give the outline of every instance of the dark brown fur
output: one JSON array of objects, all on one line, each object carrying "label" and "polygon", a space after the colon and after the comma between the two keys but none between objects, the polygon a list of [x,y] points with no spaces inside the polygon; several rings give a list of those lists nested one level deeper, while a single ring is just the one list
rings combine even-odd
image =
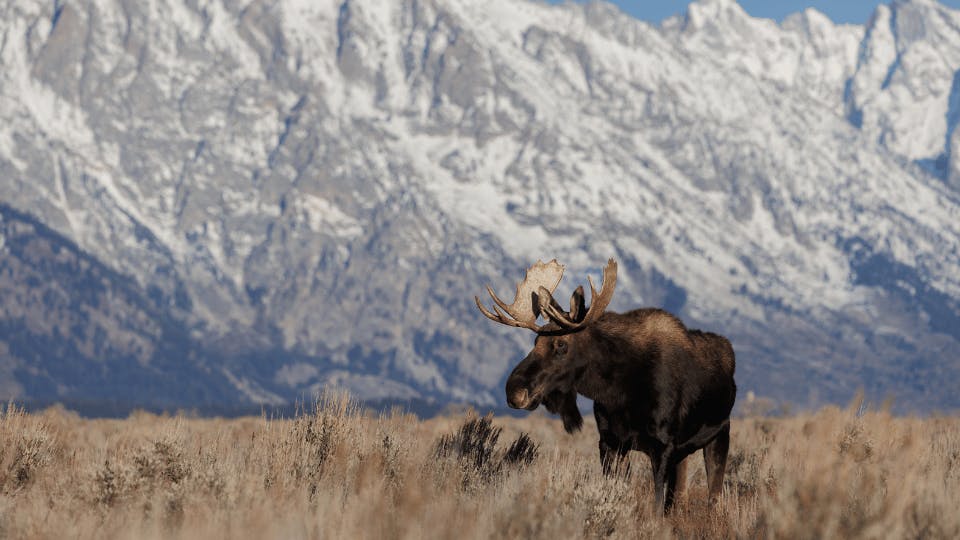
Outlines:
[{"label": "dark brown fur", "polygon": [[513,371],[506,384],[508,404],[512,407],[532,410],[542,403],[552,412],[560,413],[567,431],[575,431],[583,423],[576,405],[576,393],[593,400],[599,435],[599,452],[604,473],[609,474],[617,470],[629,450],[639,450],[650,457],[655,485],[655,500],[659,508],[668,510],[683,488],[684,458],[703,448],[710,495],[713,500],[720,494],[729,443],[729,416],[735,400],[736,389],[734,381],[735,357],[729,341],[716,334],[687,329],[679,319],[660,309],[640,309],[621,314],[606,312],[592,324],[574,333],[549,336],[550,327],[536,338],[534,348]]},{"label": "dark brown fur", "polygon": [[562,393],[558,391],[550,394],[543,400],[543,404],[549,412],[560,415],[565,431],[572,434],[580,430],[583,424],[583,419],[576,402],[576,392],[570,392]]}]

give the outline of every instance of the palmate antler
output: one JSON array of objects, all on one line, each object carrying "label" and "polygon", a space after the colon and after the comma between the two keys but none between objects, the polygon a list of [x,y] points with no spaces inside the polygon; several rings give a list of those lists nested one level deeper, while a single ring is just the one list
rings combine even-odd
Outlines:
[{"label": "palmate antler", "polygon": [[[528,269],[525,279],[517,287],[517,292],[513,304],[507,305],[499,299],[488,285],[487,290],[495,303],[494,309],[495,314],[490,312],[483,306],[478,297],[474,297],[478,307],[485,316],[497,322],[511,326],[527,328],[538,333],[560,334],[574,332],[590,324],[602,315],[611,301],[616,283],[617,265],[613,258],[609,260],[603,272],[603,279],[599,294],[588,276],[591,292],[591,301],[590,308],[586,310],[583,287],[578,287],[571,297],[570,311],[565,311],[554,299],[552,295],[563,275],[564,267],[554,259],[549,264],[539,261]],[[559,330],[544,330],[544,326],[536,325],[537,317],[542,314],[558,326]]]},{"label": "palmate antler", "polygon": [[539,261],[528,269],[524,280],[517,285],[517,290],[513,303],[509,305],[499,299],[490,286],[485,287],[495,303],[494,310],[496,314],[491,313],[484,307],[479,298],[475,297],[477,306],[485,316],[497,322],[511,326],[526,328],[540,333],[542,327],[535,324],[540,312],[540,307],[536,297],[539,290],[546,290],[550,293],[555,290],[563,275],[564,267],[554,259],[548,263]]}]

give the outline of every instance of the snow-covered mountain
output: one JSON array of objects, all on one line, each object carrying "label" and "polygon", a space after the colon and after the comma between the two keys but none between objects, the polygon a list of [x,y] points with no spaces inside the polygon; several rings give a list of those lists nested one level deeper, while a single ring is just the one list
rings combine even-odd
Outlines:
[{"label": "snow-covered mountain", "polygon": [[902,409],[958,408],[960,399],[960,149],[960,14],[930,0],[895,1],[878,7],[866,26],[838,25],[811,9],[778,23],[749,17],[734,0],[701,0],[658,28],[633,19],[606,3],[552,5],[528,0],[342,0],[267,2],[183,0],[17,1],[0,4],[0,391],[5,399],[115,399],[148,404],[281,403],[335,383],[367,399],[410,398],[501,404],[504,376],[532,343],[532,334],[491,324],[472,305],[486,282],[507,294],[531,261],[556,257],[569,266],[561,295],[614,255],[622,263],[614,310],[654,304],[675,311],[691,325],[724,333],[735,343],[740,390],[805,405],[849,399],[859,387],[876,397],[894,396]]}]

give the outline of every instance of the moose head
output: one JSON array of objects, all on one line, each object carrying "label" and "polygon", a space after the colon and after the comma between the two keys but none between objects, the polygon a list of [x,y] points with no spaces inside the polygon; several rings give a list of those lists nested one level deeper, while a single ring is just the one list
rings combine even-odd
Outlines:
[{"label": "moose head", "polygon": [[[484,307],[479,298],[475,297],[478,308],[485,316],[498,323],[533,330],[537,335],[534,347],[512,372],[506,383],[507,404],[512,408],[533,410],[543,402],[551,412],[560,412],[568,431],[578,429],[581,421],[575,407],[576,385],[578,377],[595,356],[602,353],[590,335],[591,327],[604,313],[612,298],[616,283],[617,265],[613,259],[609,260],[603,272],[603,279],[599,293],[588,276],[591,293],[590,307],[586,306],[583,287],[579,285],[571,297],[569,311],[563,309],[552,295],[563,276],[564,267],[554,259],[549,264],[539,261],[528,269],[524,280],[518,284],[513,303],[508,305],[488,286],[487,290],[495,304],[492,313]],[[538,317],[546,320],[543,325],[537,325]]]}]

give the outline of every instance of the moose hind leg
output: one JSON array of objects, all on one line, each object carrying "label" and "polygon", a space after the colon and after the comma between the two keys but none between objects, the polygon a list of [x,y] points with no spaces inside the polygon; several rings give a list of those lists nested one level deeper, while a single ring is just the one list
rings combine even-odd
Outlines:
[{"label": "moose hind leg", "polygon": [[703,448],[706,474],[707,478],[709,497],[712,502],[716,502],[722,493],[724,472],[729,448],[729,442],[730,428],[728,422],[720,431],[714,439]]}]

